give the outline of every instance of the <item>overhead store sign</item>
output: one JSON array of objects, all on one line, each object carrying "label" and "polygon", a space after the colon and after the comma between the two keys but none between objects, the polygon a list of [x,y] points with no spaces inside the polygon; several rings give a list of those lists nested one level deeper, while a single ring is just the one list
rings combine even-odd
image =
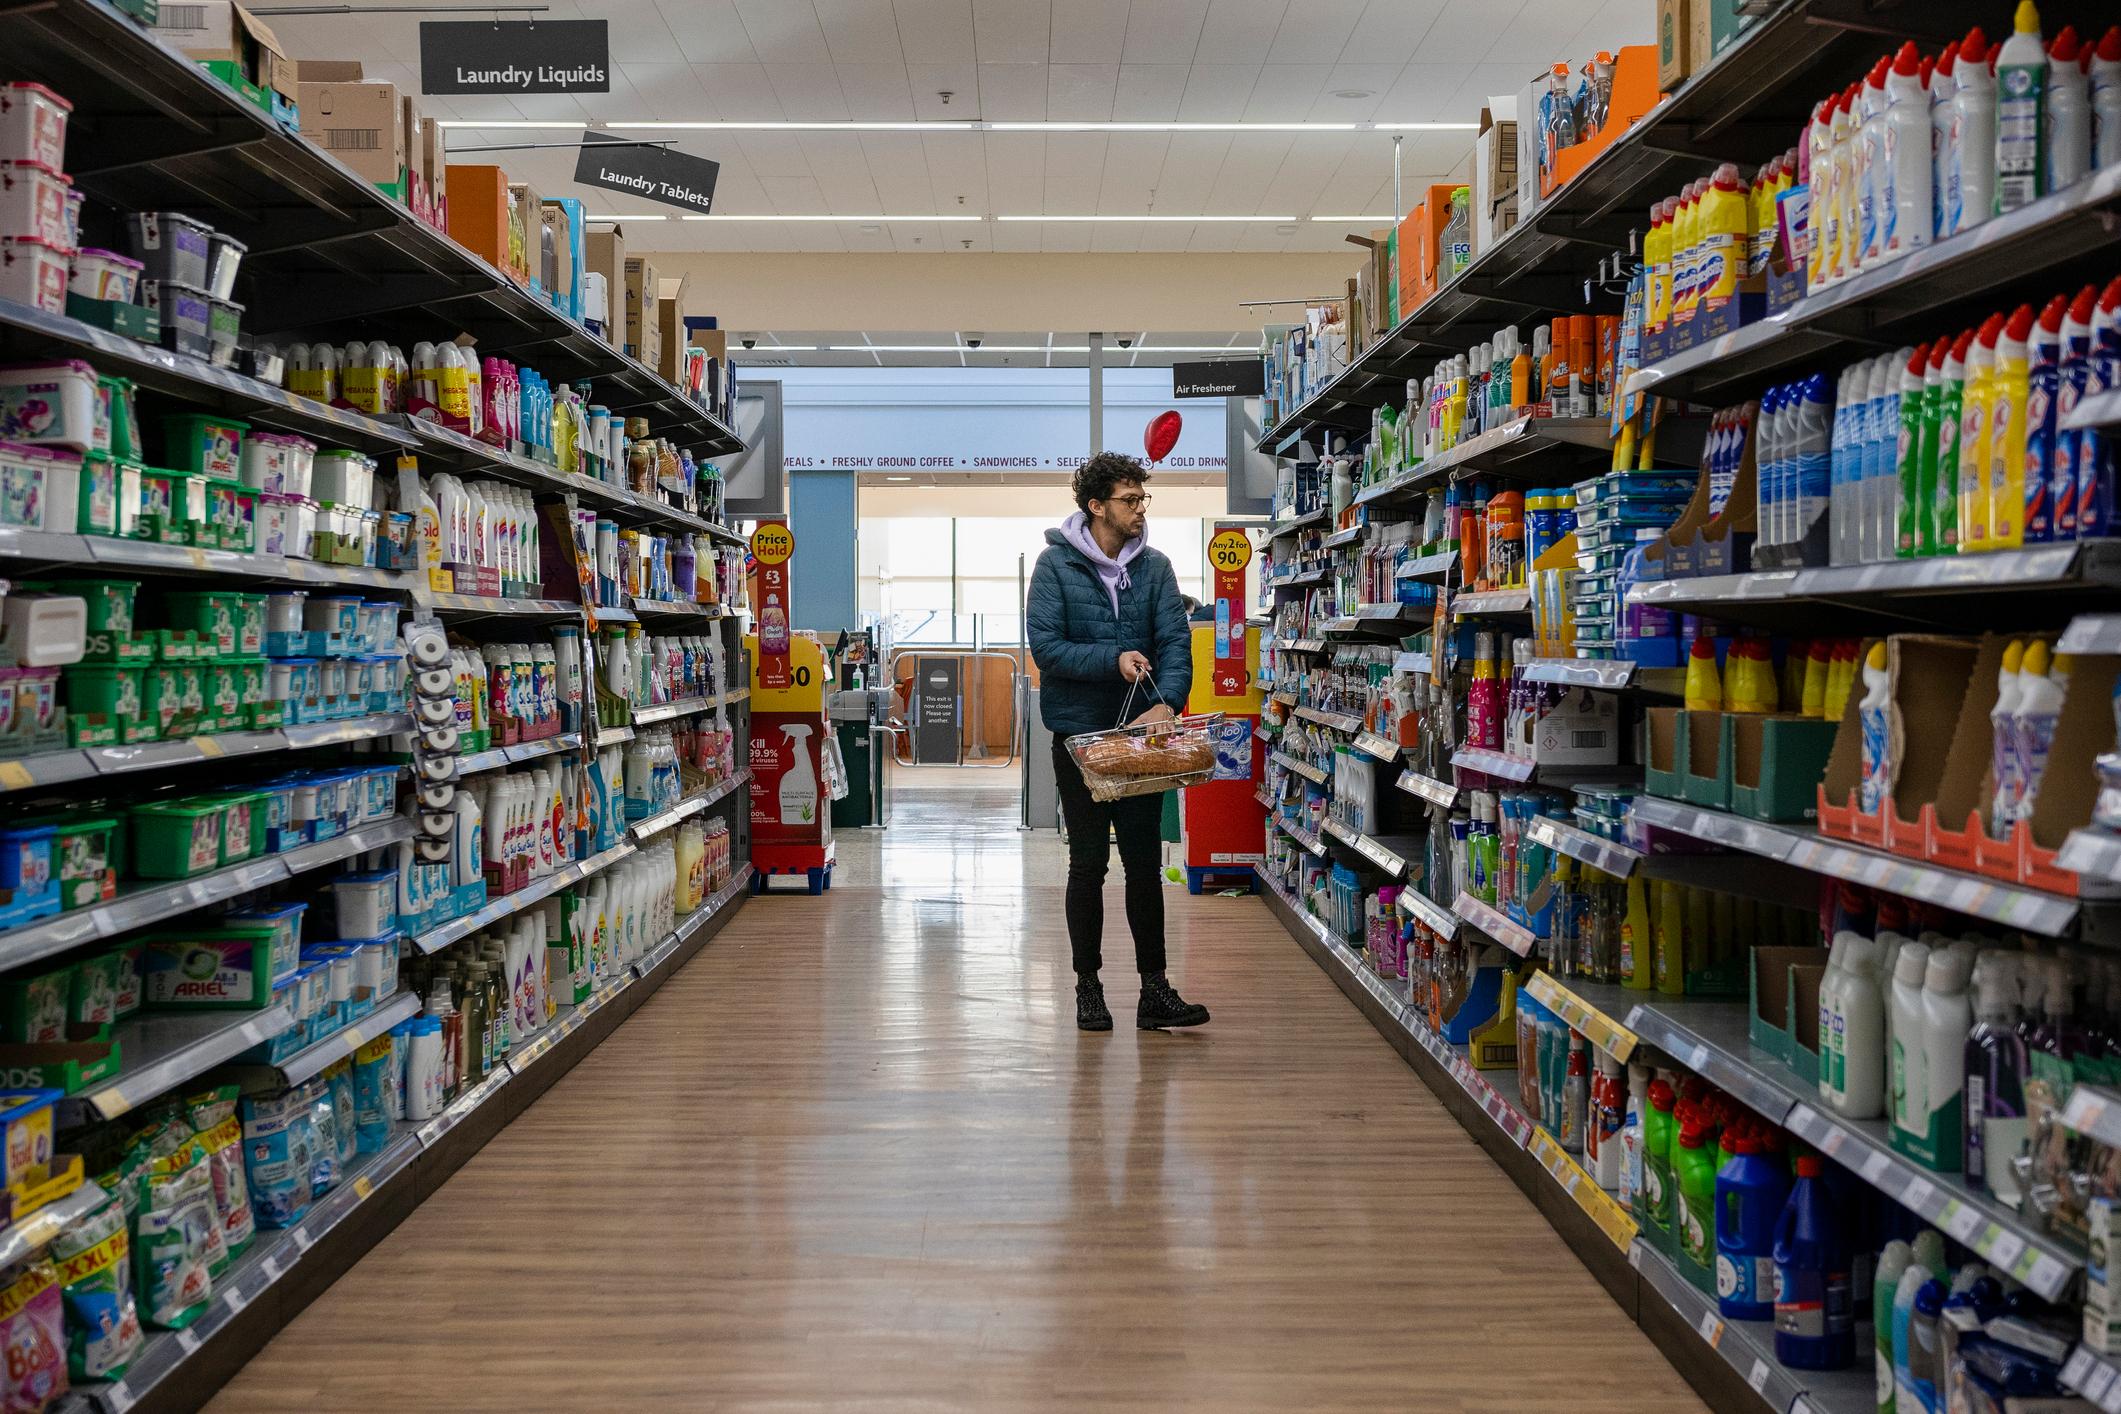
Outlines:
[{"label": "overhead store sign", "polygon": [[1256,357],[1238,360],[1173,363],[1173,397],[1247,397],[1262,396],[1264,392],[1264,366]]},{"label": "overhead store sign", "polygon": [[638,144],[610,134],[584,130],[574,176],[577,183],[637,195],[663,204],[709,214],[719,171],[719,163],[664,147]]},{"label": "overhead store sign", "polygon": [[611,85],[607,20],[566,20],[534,22],[421,22],[421,91],[428,95],[515,95],[608,93]]}]

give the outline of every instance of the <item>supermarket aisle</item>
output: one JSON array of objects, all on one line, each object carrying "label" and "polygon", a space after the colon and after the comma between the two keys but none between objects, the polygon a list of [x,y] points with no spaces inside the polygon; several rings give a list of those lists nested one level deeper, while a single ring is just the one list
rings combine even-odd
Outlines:
[{"label": "supermarket aisle", "polygon": [[[1535,1212],[1255,900],[1170,897],[1174,980],[1214,1006],[1215,1024],[1184,1035],[1074,1031],[1055,839],[1019,836],[1008,791],[903,791],[890,832],[842,838],[842,882],[828,896],[755,899],[687,968],[293,1324],[211,1406],[221,1414],[421,1407],[461,1409],[1027,1408],[1494,1409],[1506,1360],[1507,1407],[1656,1412],[1702,1406]],[[1131,983],[1109,971],[1115,1005],[1132,1009]]]}]

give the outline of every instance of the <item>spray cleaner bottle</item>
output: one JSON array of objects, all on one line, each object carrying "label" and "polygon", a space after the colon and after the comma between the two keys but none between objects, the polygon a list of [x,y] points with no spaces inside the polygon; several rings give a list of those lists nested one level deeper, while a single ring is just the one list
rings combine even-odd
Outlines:
[{"label": "spray cleaner bottle", "polygon": [[1898,406],[1899,422],[1896,454],[1898,489],[1896,500],[1895,551],[1899,558],[1910,558],[1918,554],[1918,525],[1928,505],[1921,482],[1922,435],[1928,398],[1926,374],[1930,346],[1917,346],[1900,370]]},{"label": "spray cleaner bottle", "polygon": [[1997,86],[1996,183],[1993,214],[2005,214],[2028,204],[2044,194],[2048,139],[2046,108],[2048,57],[2041,37],[2039,12],[2033,0],[2018,0],[2012,34],[1999,49],[1995,67]]}]

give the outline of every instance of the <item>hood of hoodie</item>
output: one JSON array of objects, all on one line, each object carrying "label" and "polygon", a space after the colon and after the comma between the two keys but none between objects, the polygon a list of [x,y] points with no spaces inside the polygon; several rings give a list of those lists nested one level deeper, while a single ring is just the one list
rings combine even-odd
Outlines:
[{"label": "hood of hoodie", "polygon": [[1081,553],[1096,572],[1106,591],[1116,618],[1119,611],[1119,592],[1131,584],[1130,566],[1147,548],[1145,532],[1129,540],[1115,557],[1106,555],[1090,531],[1086,513],[1079,510],[1057,527],[1047,531],[1046,537],[1049,543],[1066,544]]}]

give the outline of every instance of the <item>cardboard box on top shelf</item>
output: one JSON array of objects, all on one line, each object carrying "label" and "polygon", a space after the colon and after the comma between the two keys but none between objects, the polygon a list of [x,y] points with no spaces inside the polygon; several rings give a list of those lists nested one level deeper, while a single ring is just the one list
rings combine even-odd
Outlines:
[{"label": "cardboard box on top shelf", "polygon": [[223,80],[240,79],[267,93],[276,93],[290,103],[299,104],[297,69],[272,31],[262,20],[231,0],[194,0],[182,5],[171,5],[159,11],[154,25],[158,40],[213,70]]},{"label": "cardboard box on top shelf", "polygon": [[[1401,261],[1401,316],[1411,312],[1435,293],[1440,283],[1440,242],[1443,230],[1450,218],[1451,196],[1458,184],[1438,184],[1427,187],[1424,199],[1400,224],[1398,245]],[[1412,285],[1407,281],[1410,248],[1412,253]],[[1414,297],[1408,300],[1410,288]]]},{"label": "cardboard box on top shelf", "polygon": [[2115,723],[2111,708],[2117,676],[2121,676],[2121,656],[2073,654],[2070,675],[2044,770],[2038,780],[2029,815],[2017,822],[2019,882],[2059,892],[2109,898],[2120,892],[2114,884],[2057,868],[2053,859],[2072,831],[2089,825],[2100,789],[2096,760],[2116,747]]},{"label": "cardboard box on top shelf", "polygon": [[[686,382],[684,374],[687,345],[684,338],[683,307],[676,297],[664,297],[657,300],[658,344],[658,360],[651,366],[671,385],[683,388]],[[674,282],[665,280],[666,286]]]},{"label": "cardboard box on top shelf", "polygon": [[505,273],[509,262],[509,231],[512,203],[506,171],[493,165],[451,164],[446,168],[449,193],[446,232],[463,247]]},{"label": "cardboard box on top shelf", "polygon": [[717,415],[726,416],[725,375],[729,365],[728,332],[720,327],[688,330],[687,341],[692,347],[703,349],[707,358],[700,395]]},{"label": "cardboard box on top shelf", "polygon": [[1514,105],[1519,116],[1516,126],[1516,166],[1517,218],[1521,223],[1536,211],[1542,200],[1539,181],[1541,162],[1540,102],[1547,89],[1547,76],[1541,72],[1516,96]]},{"label": "cardboard box on top shelf", "polygon": [[[1951,749],[1971,693],[1977,701],[1984,689],[1970,677],[1982,655],[1982,642],[1973,639],[1911,634],[1886,638],[1889,697],[1887,712],[1887,776],[1891,786],[1879,810],[1865,813],[1861,798],[1862,758],[1859,704],[1865,694],[1861,669],[1874,639],[1858,645],[1858,675],[1851,689],[1820,788],[1818,819],[1821,833],[1880,848],[1894,848],[1921,858],[1927,851],[1922,824],[1942,789]],[[1987,690],[1992,703],[1996,673],[1990,670]]]},{"label": "cardboard box on top shelf", "polygon": [[[1690,75],[1697,74],[1736,43],[1744,31],[1757,21],[1758,16],[1744,12],[1749,0],[1689,0],[1687,55]],[[1662,67],[1662,46],[1660,41],[1660,80]]]},{"label": "cardboard box on top shelf", "polygon": [[1492,245],[1517,223],[1518,165],[1516,103],[1512,97],[1494,97],[1481,112],[1479,132],[1475,141],[1471,178],[1473,241],[1476,255]]},{"label": "cardboard box on top shelf", "polygon": [[647,257],[630,255],[625,258],[623,290],[624,300],[624,350],[646,366],[653,368],[660,365],[660,325],[657,317],[656,302],[660,279],[656,266]]},{"label": "cardboard box on top shelf", "polygon": [[448,225],[448,193],[446,145],[445,134],[438,121],[428,121],[423,125],[420,163],[427,186],[429,204],[431,209],[430,222],[435,228],[447,231]]},{"label": "cardboard box on top shelf", "polygon": [[406,154],[400,96],[393,83],[302,83],[298,86],[302,135],[339,160],[364,179],[402,201],[407,198],[404,182]]},{"label": "cardboard box on top shelf", "polygon": [[363,83],[365,76],[362,61],[355,59],[301,59],[292,62],[298,83]]},{"label": "cardboard box on top shelf", "polygon": [[[1795,1047],[1796,1020],[1799,1014],[1791,972],[1798,967],[1811,967],[1823,972],[1829,953],[1825,947],[1756,946],[1750,950],[1751,996],[1748,1037],[1752,1044],[1787,1064],[1792,1063]],[[1816,1001],[1809,1010],[1816,1023]]]},{"label": "cardboard box on top shelf", "polygon": [[1689,77],[1693,70],[1691,59],[1691,38],[1693,30],[1693,10],[1706,6],[1708,0],[1656,0],[1655,19],[1655,35],[1657,54],[1656,80],[1660,89],[1670,93]]},{"label": "cardboard box on top shelf", "polygon": [[509,185],[511,250],[515,263],[509,274],[518,284],[536,293],[543,292],[542,230],[542,196],[526,182],[511,181]]},{"label": "cardboard box on top shelf", "polygon": [[[601,316],[601,334],[607,343],[620,348],[626,341],[624,312],[625,308],[626,268],[625,239],[621,225],[591,227],[585,234],[584,276],[594,273],[602,276],[605,290],[605,306]],[[597,311],[584,311],[593,316]]]},{"label": "cardboard box on top shelf", "polygon": [[1424,202],[1415,205],[1394,230],[1393,243],[1396,261],[1396,294],[1395,323],[1410,316],[1427,297],[1422,284],[1422,262],[1420,258],[1418,232],[1428,221]]},{"label": "cardboard box on top shelf", "polygon": [[429,124],[416,96],[406,94],[400,100],[400,140],[404,154],[406,201],[418,218],[428,221],[431,210],[431,185],[424,167],[424,137]]}]

